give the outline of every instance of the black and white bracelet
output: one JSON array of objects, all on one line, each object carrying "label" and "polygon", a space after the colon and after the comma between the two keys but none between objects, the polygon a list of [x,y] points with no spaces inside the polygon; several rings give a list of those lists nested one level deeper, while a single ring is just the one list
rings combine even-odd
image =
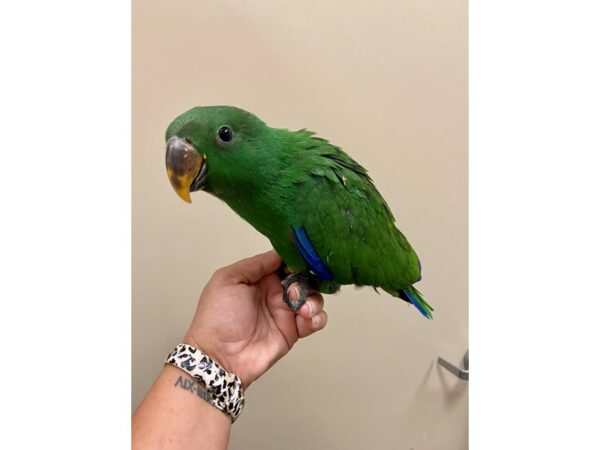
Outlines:
[{"label": "black and white bracelet", "polygon": [[186,372],[193,378],[206,390],[210,397],[210,403],[218,409],[229,416],[233,423],[239,416],[243,408],[245,400],[240,378],[236,375],[228,372],[221,367],[211,358],[198,349],[190,345],[182,343],[178,345],[170,352],[165,361],[166,364],[171,364]]}]

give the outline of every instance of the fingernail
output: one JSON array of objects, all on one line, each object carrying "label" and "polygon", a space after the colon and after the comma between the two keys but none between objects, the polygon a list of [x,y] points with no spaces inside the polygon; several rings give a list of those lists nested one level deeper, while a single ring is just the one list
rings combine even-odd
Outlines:
[{"label": "fingernail", "polygon": [[296,294],[296,298],[293,300],[296,301],[300,298],[300,293],[298,287],[294,287],[294,290]]}]

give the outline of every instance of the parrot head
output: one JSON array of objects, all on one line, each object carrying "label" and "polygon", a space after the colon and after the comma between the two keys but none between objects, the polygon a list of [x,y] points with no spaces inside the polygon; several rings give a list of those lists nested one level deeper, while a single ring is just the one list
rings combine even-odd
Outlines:
[{"label": "parrot head", "polygon": [[256,172],[256,165],[267,155],[261,155],[262,147],[257,143],[264,142],[269,129],[266,124],[252,114],[238,108],[227,106],[195,107],[179,116],[169,125],[166,134],[166,161],[167,175],[174,190],[184,201],[191,203],[190,192],[203,190],[217,195],[229,186],[240,187],[248,183]]}]

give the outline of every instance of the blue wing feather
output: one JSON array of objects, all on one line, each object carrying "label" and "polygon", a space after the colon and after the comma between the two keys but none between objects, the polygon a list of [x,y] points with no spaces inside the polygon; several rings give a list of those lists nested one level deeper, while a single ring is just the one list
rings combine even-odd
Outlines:
[{"label": "blue wing feather", "polygon": [[310,268],[321,280],[328,281],[333,281],[333,275],[329,269],[321,259],[305,231],[304,227],[292,227],[292,230],[296,246]]}]

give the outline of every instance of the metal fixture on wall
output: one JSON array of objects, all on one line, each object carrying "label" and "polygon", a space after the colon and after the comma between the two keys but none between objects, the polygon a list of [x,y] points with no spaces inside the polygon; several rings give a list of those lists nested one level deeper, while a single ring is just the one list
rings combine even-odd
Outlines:
[{"label": "metal fixture on wall", "polygon": [[438,356],[438,363],[459,378],[463,380],[468,381],[469,377],[469,354],[468,349],[463,358],[463,362],[464,370],[457,367],[443,358]]}]

